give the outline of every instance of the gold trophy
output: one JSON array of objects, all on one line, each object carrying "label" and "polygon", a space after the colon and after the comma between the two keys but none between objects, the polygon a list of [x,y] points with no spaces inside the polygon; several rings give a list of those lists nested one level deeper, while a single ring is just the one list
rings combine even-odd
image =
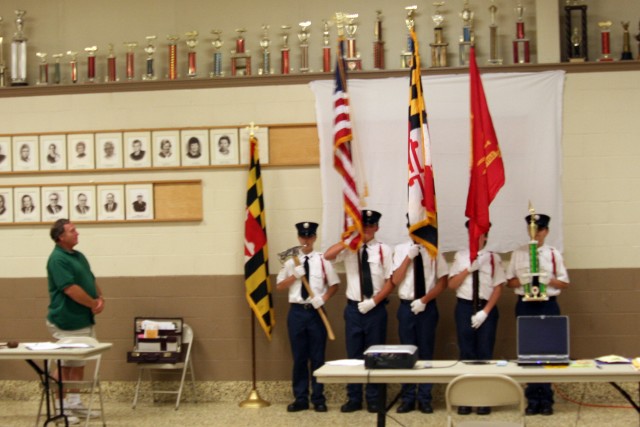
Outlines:
[{"label": "gold trophy", "polygon": [[538,243],[535,237],[537,233],[538,229],[536,222],[535,210],[530,203],[529,208],[530,215],[529,232],[530,239],[529,246],[530,269],[528,275],[529,283],[523,284],[524,292],[523,301],[548,301],[548,296],[546,290],[546,284],[541,281],[546,280],[546,274],[540,273],[539,268],[537,249],[538,249]]},{"label": "gold trophy", "polygon": [[374,38],[373,47],[374,65],[374,69],[377,69],[381,70],[385,68],[384,51],[384,46],[382,26],[382,11],[378,10],[376,12],[376,20],[374,26]]},{"label": "gold trophy", "polygon": [[621,25],[623,29],[623,45],[621,57],[621,60],[632,60],[633,56],[631,50],[630,36],[629,29],[630,21],[621,21]]},{"label": "gold trophy", "polygon": [[444,41],[443,28],[443,23],[445,19],[440,9],[444,5],[444,1],[443,1],[433,3],[436,9],[434,15],[432,15],[432,19],[435,25],[434,30],[434,43],[430,43],[431,53],[432,67],[447,67],[447,49],[449,43]]},{"label": "gold trophy", "polygon": [[355,35],[359,25],[356,21],[359,15],[357,14],[347,14],[343,16],[346,20],[346,24],[344,26],[344,30],[347,35],[346,41],[347,43],[347,50],[345,60],[348,69],[351,71],[357,70],[358,71],[362,70],[362,65],[360,55],[356,47],[356,42]]},{"label": "gold trophy", "polygon": [[[401,52],[401,68],[410,68],[411,66],[414,47],[410,32],[407,32],[407,41],[406,50]],[[415,13],[417,9],[417,5],[415,5],[405,7],[407,15],[405,19],[405,24],[408,30],[415,27]]]},{"label": "gold trophy", "polygon": [[475,35],[473,27],[474,23],[474,12],[470,9],[469,0],[465,0],[463,9],[460,15],[463,21],[463,32],[460,38],[459,47],[459,66],[468,66],[469,64],[470,47],[475,44]]},{"label": "gold trophy", "polygon": [[188,71],[187,76],[190,78],[195,78],[197,75],[197,55],[195,49],[198,43],[198,38],[199,33],[195,30],[185,33],[186,40],[185,40],[188,50]]},{"label": "gold trophy", "polygon": [[251,58],[249,50],[245,50],[245,40],[242,34],[247,31],[243,27],[235,30],[238,34],[235,45],[236,49],[231,51],[231,75],[234,76],[238,75],[243,76],[247,76],[251,75]]}]

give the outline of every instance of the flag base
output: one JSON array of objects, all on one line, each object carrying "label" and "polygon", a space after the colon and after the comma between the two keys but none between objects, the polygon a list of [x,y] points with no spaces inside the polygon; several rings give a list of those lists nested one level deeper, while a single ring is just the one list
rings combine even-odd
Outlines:
[{"label": "flag base", "polygon": [[247,399],[239,403],[239,407],[244,408],[259,408],[266,407],[270,406],[270,402],[261,399],[256,389],[254,387],[251,391]]}]

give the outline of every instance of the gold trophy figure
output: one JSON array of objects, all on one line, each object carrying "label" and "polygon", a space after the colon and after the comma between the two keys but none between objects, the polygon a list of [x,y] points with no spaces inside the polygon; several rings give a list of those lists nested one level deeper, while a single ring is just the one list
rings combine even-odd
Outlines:
[{"label": "gold trophy figure", "polygon": [[539,272],[538,253],[537,255],[538,243],[536,236],[538,231],[538,227],[536,223],[537,215],[535,214],[535,210],[530,203],[529,212],[530,212],[529,233],[530,238],[529,247],[530,269],[527,275],[530,280],[529,283],[523,284],[524,292],[523,301],[548,301],[548,297],[546,291],[546,284],[542,281],[546,280],[546,274]]},{"label": "gold trophy figure", "polygon": [[621,25],[623,29],[623,45],[621,57],[621,60],[632,60],[633,58],[631,50],[630,36],[629,29],[630,21],[621,21]]},{"label": "gold trophy figure", "polygon": [[[411,66],[412,57],[414,48],[412,39],[409,31],[407,34],[407,41],[406,50],[401,52],[401,68],[410,68]],[[408,30],[414,28],[415,24],[415,17],[417,6],[415,5],[405,7],[406,12],[405,25]]]}]

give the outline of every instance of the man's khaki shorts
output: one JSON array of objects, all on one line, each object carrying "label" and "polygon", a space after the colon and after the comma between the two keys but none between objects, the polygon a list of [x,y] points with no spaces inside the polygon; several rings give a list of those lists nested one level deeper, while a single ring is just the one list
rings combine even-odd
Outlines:
[{"label": "man's khaki shorts", "polygon": [[[95,327],[91,326],[83,328],[76,330],[63,330],[54,325],[50,321],[46,320],[46,325],[53,338],[59,340],[63,338],[74,337],[89,337],[96,338],[95,331]],[[76,360],[62,360],[61,365],[65,367],[81,367],[86,365],[86,361]]]}]

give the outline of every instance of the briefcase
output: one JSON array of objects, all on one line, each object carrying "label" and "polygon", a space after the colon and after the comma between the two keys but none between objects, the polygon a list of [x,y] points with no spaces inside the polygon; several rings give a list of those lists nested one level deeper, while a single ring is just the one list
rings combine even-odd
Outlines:
[{"label": "briefcase", "polygon": [[127,362],[134,363],[176,363],[184,360],[185,354],[183,350],[182,334],[183,334],[183,318],[176,318],[135,317],[134,322],[134,343],[133,350],[127,353]]}]

